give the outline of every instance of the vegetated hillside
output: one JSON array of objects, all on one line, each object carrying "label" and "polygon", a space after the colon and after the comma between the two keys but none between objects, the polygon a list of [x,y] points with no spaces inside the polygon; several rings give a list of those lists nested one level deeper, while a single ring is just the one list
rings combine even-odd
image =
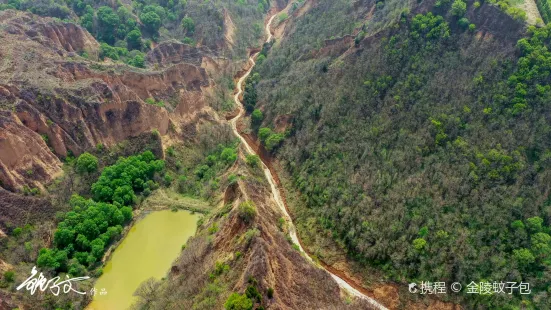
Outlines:
[{"label": "vegetated hillside", "polygon": [[[160,309],[347,309],[372,309],[366,301],[348,296],[324,270],[309,262],[291,242],[286,223],[272,198],[269,185],[266,181],[257,156],[241,156],[245,151],[241,147],[240,156],[227,156],[225,151],[212,153],[176,181],[178,190],[183,193],[191,194],[211,188],[207,182],[220,182],[223,196],[216,194],[215,199],[223,198],[218,207],[199,221],[197,234],[187,241],[180,256],[174,263],[166,279],[161,281],[153,279],[144,282],[136,292],[138,299],[135,308]],[[230,169],[222,175],[214,178],[219,161],[231,163]]]},{"label": "vegetated hillside", "polygon": [[0,10],[11,9],[26,11],[42,16],[53,17],[81,25],[104,44],[103,56],[117,60],[121,58],[131,65],[142,66],[143,56],[140,51],[144,52],[150,49],[153,43],[174,39],[187,44],[198,44],[216,50],[229,47],[228,52],[235,52],[243,57],[247,47],[255,44],[262,35],[263,24],[262,18],[270,6],[266,0],[230,1],[170,0],[110,1],[70,0],[51,1],[47,0],[4,0],[0,4]]},{"label": "vegetated hillside", "polygon": [[[449,294],[441,297],[458,301],[470,308],[514,308],[522,306],[547,310],[551,305],[551,236],[550,161],[551,151],[549,51],[550,28],[526,28],[490,3],[425,1],[403,11],[391,26],[373,31],[371,21],[387,3],[332,1],[311,1],[306,13],[296,14],[285,26],[286,36],[274,45],[258,69],[249,98],[264,117],[259,133],[268,149],[274,149],[304,202],[294,206],[303,235],[320,227],[330,230],[334,238],[345,245],[350,258],[382,270],[391,280],[403,283],[429,281],[461,282],[464,287],[471,282],[530,282],[531,294]],[[280,148],[268,140],[269,131],[261,127],[268,127],[286,139]]]}]

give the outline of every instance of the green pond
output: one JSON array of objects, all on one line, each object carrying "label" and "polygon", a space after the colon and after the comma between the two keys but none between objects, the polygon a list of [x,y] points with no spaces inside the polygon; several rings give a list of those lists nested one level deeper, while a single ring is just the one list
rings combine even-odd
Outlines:
[{"label": "green pond", "polygon": [[[196,230],[196,225],[199,215],[184,211],[173,212],[169,210],[152,212],[140,220],[131,228],[128,234],[116,249],[103,269],[103,274],[94,285],[97,292],[93,301],[87,309],[100,310],[120,310],[129,308],[135,300],[133,294],[137,287],[145,280],[151,277],[160,279],[166,275],[170,268],[172,263],[177,257],[188,238],[194,235]],[[103,295],[98,294],[103,287],[107,293]]]}]

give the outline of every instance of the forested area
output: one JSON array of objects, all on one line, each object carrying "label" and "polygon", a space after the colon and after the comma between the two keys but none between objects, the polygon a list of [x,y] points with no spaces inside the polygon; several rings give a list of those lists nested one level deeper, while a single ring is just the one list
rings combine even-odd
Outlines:
[{"label": "forested area", "polygon": [[336,3],[325,2],[306,15],[297,19],[292,32],[270,51],[258,70],[259,80],[256,84],[257,107],[263,112],[264,120],[261,126],[272,127],[279,116],[291,114],[291,131],[277,154],[292,177],[293,183],[318,225],[327,229],[346,246],[350,258],[381,269],[392,280],[402,282],[441,281],[467,283],[487,281],[530,282],[532,295],[486,295],[464,294],[464,303],[470,307],[516,309],[521,303],[528,308],[546,309],[550,307],[551,267],[551,200],[549,196],[551,176],[550,75],[551,27],[529,28],[524,39],[509,43],[504,39],[478,41],[474,22],[462,20],[470,3],[464,7],[456,2],[434,8],[437,13],[414,14],[404,11],[397,25],[361,46],[363,37],[356,40],[356,53],[344,59],[325,54],[313,58],[324,39],[342,35],[336,11],[331,19],[324,15],[328,6],[337,7]]},{"label": "forested area", "polygon": [[551,20],[551,8],[548,0],[536,0],[535,2],[544,22],[547,23]]},{"label": "forested area", "polygon": [[[191,0],[137,0],[127,3],[118,1],[66,0],[2,0],[0,4],[0,10],[13,9],[31,12],[38,15],[54,17],[69,22],[76,23],[87,29],[101,44],[100,55],[81,54],[85,57],[95,56],[101,59],[108,58],[114,61],[121,61],[135,67],[145,67],[145,53],[157,43],[168,40],[175,40],[192,45],[200,44],[215,50],[220,46],[228,27],[235,27],[236,35],[234,45],[236,55],[242,55],[247,47],[256,44],[263,33],[263,16],[270,6],[266,0],[213,1]],[[228,21],[225,15],[229,13],[233,25],[225,25]],[[253,32],[245,28],[252,27]]]},{"label": "forested area", "polygon": [[[87,199],[75,194],[69,201],[72,210],[63,215],[54,234],[54,249],[44,248],[40,250],[37,260],[37,266],[46,269],[54,270],[58,272],[66,272],[74,276],[81,276],[87,274],[87,269],[94,270],[101,261],[108,246],[120,236],[124,225],[129,223],[132,219],[132,207],[136,201],[136,193],[146,196],[159,186],[154,180],[155,175],[160,173],[165,169],[163,160],[157,160],[151,151],[147,151],[142,154],[119,159],[115,164],[104,168],[98,180],[92,186],[93,199]],[[76,169],[82,173],[89,173],[97,170],[97,159],[89,153],[84,153],[77,158]],[[101,270],[95,274],[101,275]]]}]

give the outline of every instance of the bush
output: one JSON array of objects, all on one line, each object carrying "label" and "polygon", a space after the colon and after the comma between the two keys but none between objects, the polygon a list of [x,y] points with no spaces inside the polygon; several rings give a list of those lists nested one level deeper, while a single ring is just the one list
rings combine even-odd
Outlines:
[{"label": "bush", "polygon": [[223,160],[227,163],[225,164],[230,164],[236,161],[237,157],[237,154],[235,149],[233,148],[224,148],[220,156],[222,160]]},{"label": "bush", "polygon": [[272,135],[272,131],[270,128],[264,127],[259,129],[258,136],[261,142],[265,142],[267,138],[271,135]]},{"label": "bush", "polygon": [[6,271],[5,273],[4,271],[3,277],[6,282],[14,282],[15,280],[15,275],[14,271]]},{"label": "bush", "polygon": [[249,310],[253,309],[253,301],[248,298],[245,294],[232,293],[228,298],[225,304],[224,305],[226,310]]},{"label": "bush", "polygon": [[85,152],[79,156],[76,162],[76,169],[78,173],[89,173],[97,171],[98,167],[98,158],[93,155],[87,152]]},{"label": "bush", "polygon": [[282,143],[284,139],[284,135],[282,134],[271,134],[266,140],[265,144],[266,148],[268,151],[272,151],[276,149]]},{"label": "bush", "polygon": [[246,163],[251,167],[255,168],[260,166],[260,160],[259,156],[250,154],[246,156]]},{"label": "bush", "polygon": [[469,21],[466,17],[462,17],[462,18],[458,20],[458,25],[463,28],[465,29],[465,28],[469,27],[470,22]]},{"label": "bush", "polygon": [[248,201],[241,202],[238,208],[238,212],[239,218],[245,222],[246,224],[251,223],[254,219],[256,215],[257,211],[254,202],[247,200]]},{"label": "bush", "polygon": [[280,23],[287,19],[288,18],[288,14],[285,12],[283,12],[279,14],[278,18]]}]

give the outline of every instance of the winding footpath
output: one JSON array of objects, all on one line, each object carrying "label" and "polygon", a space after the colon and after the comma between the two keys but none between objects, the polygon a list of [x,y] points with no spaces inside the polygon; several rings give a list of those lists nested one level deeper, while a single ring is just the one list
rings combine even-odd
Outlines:
[{"label": "winding footpath", "polygon": [[[297,235],[295,226],[282,198],[281,193],[269,168],[263,161],[261,161],[264,174],[270,185],[273,197],[284,217],[287,223],[289,229],[289,233],[294,243],[298,246],[301,253],[310,261],[315,264],[313,260],[303,248]],[[233,132],[241,141],[248,153],[254,155],[258,155],[243,136],[240,133],[237,128],[237,121],[246,113],[239,98],[243,91],[243,84],[252,71],[255,65],[255,58],[261,52],[258,52],[250,56],[249,61],[252,65],[243,76],[238,81],[236,86],[237,90],[234,100],[240,112],[234,118],[230,120]],[[376,309],[388,309],[357,289],[348,281],[329,270],[328,267],[321,265],[324,270],[329,273],[339,286],[350,294],[366,301]],[[277,14],[275,14],[269,19],[265,29],[267,36],[266,42],[270,42],[273,37],[271,30],[271,25]]]}]

